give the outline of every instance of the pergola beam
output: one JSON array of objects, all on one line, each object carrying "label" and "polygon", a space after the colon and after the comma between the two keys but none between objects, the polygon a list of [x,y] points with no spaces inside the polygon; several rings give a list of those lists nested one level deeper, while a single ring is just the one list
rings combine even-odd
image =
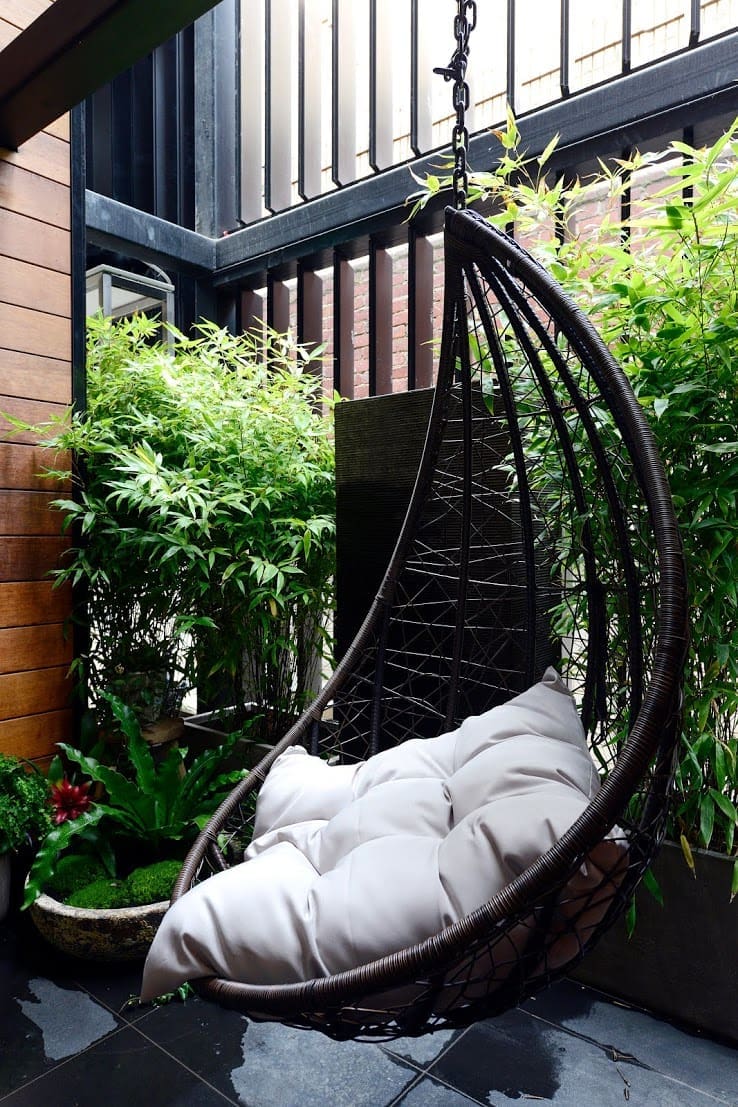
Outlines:
[{"label": "pergola beam", "polygon": [[217,4],[217,0],[57,0],[0,52],[0,146],[13,150],[108,81]]}]

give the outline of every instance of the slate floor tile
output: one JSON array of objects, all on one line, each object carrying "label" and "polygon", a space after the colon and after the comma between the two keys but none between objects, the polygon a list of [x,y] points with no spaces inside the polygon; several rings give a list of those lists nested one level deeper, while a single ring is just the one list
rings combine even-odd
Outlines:
[{"label": "slate floor tile", "polygon": [[229,1101],[187,1069],[168,1056],[132,1027],[126,1026],[104,1041],[1,1100],[3,1107],[128,1107],[132,1105],[164,1107],[227,1107]]},{"label": "slate floor tile", "polygon": [[13,928],[0,926],[0,960],[3,956],[3,939],[10,959],[22,966],[33,976],[46,976],[67,987],[80,986],[125,1021],[132,1021],[141,1016],[142,1008],[124,1006],[131,996],[135,996],[140,992],[142,963],[99,964],[66,956],[43,941],[36,932],[28,916],[22,915]]},{"label": "slate floor tile", "polygon": [[442,1052],[461,1036],[464,1030],[444,1030],[436,1033],[417,1037],[398,1038],[386,1044],[383,1048],[392,1054],[404,1058],[420,1068],[425,1069],[435,1061]]},{"label": "slate floor tile", "polygon": [[557,1107],[643,1107],[715,1107],[718,1102],[714,1097],[608,1052],[599,1046],[519,1011],[513,1011],[495,1020],[472,1027],[429,1070],[467,1095],[491,1107],[498,1107],[530,1099]]},{"label": "slate floor tile", "polygon": [[53,1068],[61,1062],[117,1030],[123,1022],[107,1008],[70,982],[39,975],[33,966],[26,966],[18,956],[16,943],[5,934],[0,943],[0,1096],[5,1094]]},{"label": "slate floor tile", "polygon": [[476,1102],[459,1092],[428,1077],[423,1077],[409,1092],[400,1099],[394,1107],[475,1107]]},{"label": "slate floor tile", "polygon": [[606,1000],[601,994],[570,981],[563,981],[528,1002],[524,1009],[536,1016],[563,1027],[623,1054],[631,1055],[644,1065],[731,1104],[738,1104],[738,1050],[692,1035],[650,1015]]},{"label": "slate floor tile", "polygon": [[258,1023],[198,999],[160,1008],[136,1023],[137,1028],[243,1107],[387,1107],[418,1077],[417,1069],[374,1044],[333,1041],[318,1032],[299,1030],[273,1023]]}]

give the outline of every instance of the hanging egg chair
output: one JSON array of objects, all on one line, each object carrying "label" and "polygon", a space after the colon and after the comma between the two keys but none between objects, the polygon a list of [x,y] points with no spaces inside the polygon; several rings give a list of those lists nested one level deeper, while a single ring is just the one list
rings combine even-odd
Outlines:
[{"label": "hanging egg chair", "polygon": [[[374,602],[350,647],[308,710],[221,806],[192,847],[174,891],[174,905],[191,889],[241,863],[261,791],[269,787],[271,767],[301,746],[331,771],[370,759],[414,738],[430,741],[519,696],[554,668],[572,694],[599,780],[573,823],[487,900],[418,942],[341,971],[279,984],[211,977],[193,981],[199,995],[254,1017],[320,1030],[336,1038],[388,1038],[466,1025],[511,1007],[572,968],[624,910],[662,840],[678,742],[681,677],[687,638],[685,565],[668,485],[647,421],[626,379],[588,320],[521,246],[460,205],[446,210],[444,316],[438,376],[425,447],[404,525]],[[380,920],[386,906],[379,895],[362,909]],[[247,931],[252,910],[246,897],[238,908]]]}]

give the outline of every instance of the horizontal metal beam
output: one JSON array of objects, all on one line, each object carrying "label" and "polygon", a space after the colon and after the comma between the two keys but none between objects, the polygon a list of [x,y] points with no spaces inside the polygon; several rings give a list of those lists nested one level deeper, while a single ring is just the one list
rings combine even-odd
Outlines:
[{"label": "horizontal metal beam", "polygon": [[99,247],[158,264],[165,268],[211,274],[215,268],[216,254],[216,240],[197,233],[88,190],[86,194],[86,222],[88,242]]},{"label": "horizontal metal beam", "polygon": [[105,83],[217,4],[216,0],[86,0],[57,0],[0,52],[0,146],[13,150]]},{"label": "horizontal metal beam", "polygon": [[[542,152],[554,134],[559,134],[559,145],[550,166],[573,168],[598,156],[618,153],[626,146],[637,146],[692,124],[726,113],[738,114],[738,86],[735,82],[738,36],[735,32],[537,110],[518,118],[522,147],[533,157]],[[422,178],[451,157],[447,149],[376,175],[249,226],[216,242],[216,284],[249,277],[276,266],[289,265],[299,256],[321,255],[352,240],[398,227],[409,213],[405,198],[418,188],[409,171]],[[471,138],[468,163],[475,168],[489,170],[498,162],[502,150],[490,130]]]}]

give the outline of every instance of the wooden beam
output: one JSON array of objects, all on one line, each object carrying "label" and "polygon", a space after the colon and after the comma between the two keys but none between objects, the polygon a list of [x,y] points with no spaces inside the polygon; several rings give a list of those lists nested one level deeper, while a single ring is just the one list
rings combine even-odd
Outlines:
[{"label": "wooden beam", "polygon": [[57,0],[0,52],[0,146],[13,150],[101,86],[217,4],[216,0],[91,0]]}]

